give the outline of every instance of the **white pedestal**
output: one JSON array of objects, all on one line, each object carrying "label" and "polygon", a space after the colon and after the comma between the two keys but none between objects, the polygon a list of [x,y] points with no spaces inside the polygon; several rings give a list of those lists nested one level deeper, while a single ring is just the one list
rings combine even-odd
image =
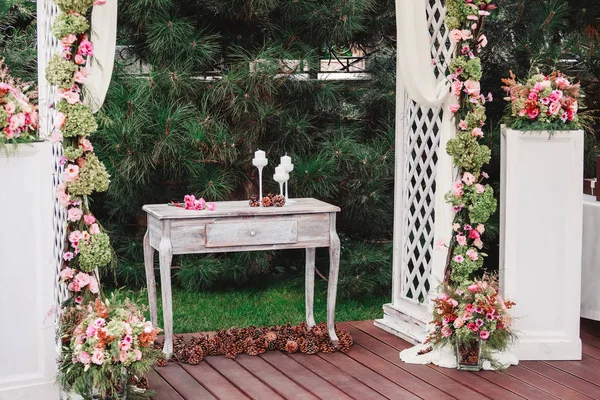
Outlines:
[{"label": "white pedestal", "polygon": [[52,152],[50,143],[37,143],[30,145],[20,145],[17,150],[10,148],[8,158],[3,148],[0,152],[0,363],[0,399],[15,400],[59,399],[59,392],[56,383],[56,364],[55,325],[53,316],[55,279],[53,256],[54,233],[52,223],[54,195],[52,191]]},{"label": "white pedestal", "polygon": [[580,360],[582,356],[582,347],[579,335],[581,289],[582,221],[583,131],[566,131],[554,132],[552,136],[547,132],[527,132],[511,130],[503,127],[502,136],[500,279],[504,297],[517,303],[512,311],[515,329],[519,332],[520,338],[511,351],[521,360]]}]

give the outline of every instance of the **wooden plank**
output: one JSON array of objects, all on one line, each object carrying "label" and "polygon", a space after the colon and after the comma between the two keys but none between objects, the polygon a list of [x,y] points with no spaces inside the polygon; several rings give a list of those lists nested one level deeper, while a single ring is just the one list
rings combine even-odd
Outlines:
[{"label": "wooden plank", "polygon": [[589,397],[566,387],[529,369],[519,366],[512,366],[507,370],[508,374],[552,395],[562,399],[568,399],[572,400],[583,399],[589,399]]},{"label": "wooden plank", "polygon": [[566,372],[556,368],[546,363],[533,361],[522,361],[520,365],[537,373],[555,381],[578,392],[593,398],[600,398],[600,388],[586,381]]},{"label": "wooden plank", "polygon": [[210,356],[205,358],[206,362],[212,366],[216,370],[228,380],[248,396],[253,399],[259,400],[268,399],[284,399],[279,394],[249,372],[234,360],[221,356]]},{"label": "wooden plank", "polygon": [[582,342],[594,347],[599,348],[600,348],[600,337],[598,337],[594,335],[583,330],[581,330],[580,335]]},{"label": "wooden plank", "polygon": [[[411,346],[401,339],[382,330],[376,327],[369,320],[364,323],[353,323],[347,328],[350,332],[357,344],[398,366],[408,372],[426,381],[451,396],[453,396],[460,392],[460,399],[482,399],[482,394],[475,391],[466,386],[462,381],[458,382],[441,373],[435,369],[425,365],[408,364],[401,361],[400,362],[398,348],[392,347],[388,342],[397,344],[404,347]],[[370,335],[366,332],[358,329],[358,325],[366,330],[372,330],[373,334],[378,335],[381,339],[375,337]]]},{"label": "wooden plank", "polygon": [[305,367],[311,370],[353,398],[358,399],[367,399],[371,400],[380,399],[386,399],[382,395],[360,382],[352,376],[341,370],[317,356],[312,356],[304,354],[300,354],[296,353],[289,356]]},{"label": "wooden plank", "polygon": [[249,399],[249,398],[211,366],[208,363],[202,362],[199,364],[194,366],[183,364],[180,365],[184,369],[195,379],[212,393],[216,397],[221,400],[240,400]]},{"label": "wooden plank", "polygon": [[263,359],[259,357],[244,354],[236,357],[236,361],[254,375],[260,379],[286,399],[292,398],[300,400],[318,400],[312,393],[296,383]]},{"label": "wooden plank", "polygon": [[352,376],[361,382],[375,390],[386,397],[392,399],[418,399],[417,396],[383,376],[345,354],[341,353],[332,353],[330,354],[318,354],[321,358]]},{"label": "wooden plank", "polygon": [[296,203],[289,203],[282,207],[250,207],[247,201],[239,201],[217,202],[215,211],[204,210],[202,211],[186,210],[182,208],[170,206],[167,204],[143,205],[143,210],[158,219],[183,219],[193,218],[198,219],[220,217],[254,216],[267,215],[306,214],[340,212],[340,208],[336,206],[311,198],[295,199]]},{"label": "wooden plank", "polygon": [[177,363],[171,362],[165,367],[157,368],[156,372],[176,390],[180,395],[186,399],[217,399],[210,392],[191,376]]},{"label": "wooden plank", "polygon": [[493,399],[512,400],[516,400],[523,399],[523,397],[491,382],[473,372],[469,372],[467,377],[465,377],[465,371],[460,371],[456,369],[444,368],[436,366],[430,366],[439,372],[461,383],[469,388]]},{"label": "wooden plank", "polygon": [[278,370],[286,375],[300,385],[322,399],[351,400],[352,398],[347,395],[336,387],[288,356],[281,352],[274,351],[264,353],[260,357],[262,358]]},{"label": "wooden plank", "polygon": [[540,400],[557,398],[531,385],[509,375],[496,372],[497,371],[481,371],[476,373],[477,375],[482,377],[493,383],[528,399],[535,400]]},{"label": "wooden plank", "polygon": [[[576,376],[600,387],[600,372],[592,368],[592,362],[572,361],[548,361],[547,364]],[[588,357],[589,360],[593,360],[600,363],[600,361]]]},{"label": "wooden plank", "polygon": [[156,393],[152,399],[159,400],[185,400],[177,391],[154,370],[150,370],[146,376],[148,380],[149,388]]},{"label": "wooden plank", "polygon": [[453,398],[420,378],[411,374],[395,365],[374,354],[359,345],[353,347],[346,355],[367,366],[379,374],[391,380],[411,392],[424,399],[441,400]]},{"label": "wooden plank", "polygon": [[600,348],[595,347],[590,345],[586,343],[582,343],[583,354],[587,355],[598,360],[600,360]]}]

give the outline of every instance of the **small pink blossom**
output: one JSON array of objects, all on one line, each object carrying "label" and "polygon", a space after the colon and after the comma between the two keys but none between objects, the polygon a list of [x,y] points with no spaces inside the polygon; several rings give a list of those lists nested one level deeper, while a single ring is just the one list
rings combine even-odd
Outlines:
[{"label": "small pink blossom", "polygon": [[76,304],[81,304],[83,301],[83,297],[81,296],[76,296],[74,300]]},{"label": "small pink blossom", "polygon": [[463,131],[468,129],[468,125],[466,121],[465,120],[461,120],[459,123],[459,128]]},{"label": "small pink blossom", "polygon": [[466,253],[467,257],[473,261],[474,261],[478,260],[479,257],[478,252],[472,249],[469,249]]},{"label": "small pink blossom", "polygon": [[485,35],[481,35],[479,38],[479,43],[481,46],[482,47],[486,47],[488,43],[488,40],[486,36]]},{"label": "small pink blossom", "polygon": [[467,40],[469,40],[473,38],[472,32],[469,30],[466,29],[461,31],[462,39],[466,41]]},{"label": "small pink blossom", "polygon": [[61,269],[60,276],[61,280],[66,281],[64,280],[72,279],[73,277],[73,271],[71,268],[67,267],[62,270]]},{"label": "small pink blossom", "polygon": [[68,211],[67,216],[67,220],[71,222],[76,222],[80,220],[83,214],[83,212],[80,208],[76,207],[70,207]]},{"label": "small pink blossom", "polygon": [[457,197],[459,198],[462,197],[463,193],[463,185],[460,181],[456,181],[453,183],[452,190],[452,194]]},{"label": "small pink blossom", "polygon": [[462,235],[457,235],[456,237],[457,241],[460,246],[466,246],[467,244],[467,240],[466,236]]},{"label": "small pink blossom", "polygon": [[102,350],[100,349],[95,349],[91,358],[92,363],[96,364],[97,365],[102,365],[104,360],[104,354]]},{"label": "small pink blossom", "polygon": [[454,261],[458,263],[460,263],[464,262],[464,257],[462,255],[458,255],[454,257]]},{"label": "small pink blossom", "polygon": [[462,92],[463,84],[460,80],[456,79],[452,82],[452,93],[456,96],[460,96],[461,92]]},{"label": "small pink blossom", "polygon": [[76,35],[72,34],[68,34],[68,35],[64,37],[61,40],[61,44],[62,42],[63,46],[70,46],[74,43],[75,43],[77,39]]},{"label": "small pink blossom", "polygon": [[464,88],[465,92],[473,97],[479,97],[481,88],[479,82],[474,80],[467,80],[464,84]]},{"label": "small pink blossom", "polygon": [[476,239],[473,241],[473,245],[479,249],[481,250],[483,247],[483,243],[481,239]]},{"label": "small pink blossom", "polygon": [[92,43],[88,40],[84,39],[80,42],[77,54],[91,56],[93,55],[94,48]]},{"label": "small pink blossom", "polygon": [[453,113],[457,113],[460,109],[460,105],[458,104],[453,104],[449,106],[449,110]]},{"label": "small pink blossom", "polygon": [[[468,286],[468,290],[472,293],[477,293],[479,290],[480,289],[478,285],[474,284],[472,284]],[[472,312],[474,311],[474,308],[470,308],[472,309],[468,309],[467,311]]]},{"label": "small pink blossom", "polygon": [[72,252],[66,252],[63,254],[63,258],[65,261],[69,261],[73,259],[74,257],[74,253]]},{"label": "small pink blossom", "polygon": [[489,177],[489,175],[485,172],[481,172],[481,174],[484,178],[488,179]]},{"label": "small pink blossom", "polygon": [[69,183],[69,182],[73,182],[78,179],[79,175],[79,168],[78,166],[73,164],[69,164],[65,169],[63,173],[63,181]]},{"label": "small pink blossom", "polygon": [[552,102],[549,107],[548,109],[548,113],[552,115],[558,115],[559,113],[562,109],[560,102]]},{"label": "small pink blossom", "polygon": [[438,298],[439,299],[443,301],[449,300],[447,299],[449,298],[448,295],[446,293],[441,293]]},{"label": "small pink blossom", "polygon": [[79,143],[79,147],[85,152],[92,152],[93,150],[93,146],[90,141],[86,138],[80,138]]},{"label": "small pink blossom", "polygon": [[210,203],[206,203],[206,207],[209,211],[213,211],[216,210],[216,203],[212,202],[208,202]]},{"label": "small pink blossom", "polygon": [[77,54],[74,59],[75,63],[79,65],[81,65],[85,64],[86,60],[85,59],[82,55],[78,54]]},{"label": "small pink blossom", "polygon": [[80,93],[69,90],[68,90],[61,92],[60,96],[64,99],[70,104],[72,105],[80,102]]},{"label": "small pink blossom", "polygon": [[478,327],[482,327],[484,325],[484,321],[482,319],[478,319],[476,320],[476,324]]},{"label": "small pink blossom", "polygon": [[469,238],[474,240],[476,239],[480,239],[480,233],[476,230],[471,230],[469,233]]},{"label": "small pink blossom", "polygon": [[450,37],[453,41],[457,43],[464,39],[463,38],[462,31],[458,29],[454,29],[450,31]]},{"label": "small pink blossom", "polygon": [[59,201],[59,202],[62,207],[66,207],[69,203],[70,201],[70,197],[66,192],[66,184],[62,181],[57,187],[56,192],[56,196]]},{"label": "small pink blossom", "polygon": [[461,318],[457,318],[454,322],[453,324],[454,328],[459,329],[463,326],[464,326],[465,320]]},{"label": "small pink blossom", "polygon": [[486,330],[482,330],[479,335],[481,339],[486,340],[490,337],[490,332]]},{"label": "small pink blossom", "polygon": [[484,135],[482,129],[477,127],[472,130],[472,135],[476,137],[483,137]]},{"label": "small pink blossom", "polygon": [[94,224],[96,222],[96,218],[91,214],[87,214],[83,216],[85,224],[89,226],[90,225]]},{"label": "small pink blossom", "polygon": [[538,108],[533,108],[535,109],[531,109],[527,110],[527,114],[531,120],[535,119],[539,116],[540,112],[540,109]]},{"label": "small pink blossom", "polygon": [[86,68],[80,68],[79,70],[75,72],[74,77],[75,82],[82,84],[86,82],[86,81],[89,76],[89,70]]},{"label": "small pink blossom", "polygon": [[82,235],[80,231],[79,230],[75,230],[69,234],[69,241],[72,243],[76,243],[80,241],[82,237]]},{"label": "small pink blossom", "polygon": [[441,332],[444,337],[448,337],[452,335],[452,331],[450,327],[448,326],[444,326],[443,328],[442,326]]},{"label": "small pink blossom", "polygon": [[560,101],[563,97],[563,92],[560,90],[554,90],[548,97],[549,101],[552,102],[556,102]]},{"label": "small pink blossom", "polygon": [[480,184],[476,184],[476,192],[479,194],[481,194],[485,192],[485,186]]},{"label": "small pink blossom", "polygon": [[80,362],[85,365],[90,364],[91,359],[88,353],[84,351],[83,351],[79,354],[78,358],[79,362]]},{"label": "small pink blossom", "polygon": [[100,229],[97,223],[93,223],[90,227],[89,229],[89,233],[93,235],[94,234],[96,234],[100,233]]},{"label": "small pink blossom", "polygon": [[483,234],[485,231],[485,226],[482,224],[478,224],[476,228],[475,229],[481,234]]},{"label": "small pink blossom", "polygon": [[471,225],[467,224],[464,225],[464,230],[467,231],[471,231],[473,229]]},{"label": "small pink blossom", "polygon": [[468,172],[466,172],[463,174],[462,181],[468,186],[472,186],[476,179],[475,176]]}]

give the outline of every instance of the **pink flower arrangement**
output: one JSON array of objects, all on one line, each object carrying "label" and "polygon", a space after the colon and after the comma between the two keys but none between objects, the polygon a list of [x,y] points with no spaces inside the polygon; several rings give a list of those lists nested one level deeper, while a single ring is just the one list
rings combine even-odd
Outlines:
[{"label": "pink flower arrangement", "polygon": [[535,122],[553,125],[573,124],[578,128],[579,122],[577,115],[583,96],[579,84],[573,83],[564,75],[559,72],[554,72],[550,75],[536,74],[530,77],[524,84],[516,81],[515,76],[512,72],[510,78],[501,80],[507,86],[503,87],[507,94],[506,100],[511,103],[509,122],[512,127],[518,128],[525,127],[525,124]]},{"label": "pink flower arrangement", "polygon": [[202,211],[203,210],[216,211],[216,203],[212,202],[207,202],[202,198],[197,198],[193,195],[185,195],[183,203],[170,202],[169,205],[190,210]]},{"label": "pink flower arrangement", "polygon": [[[7,67],[4,66],[2,58],[0,60],[0,140],[5,141],[17,138],[32,138],[37,134],[38,124],[37,106],[33,105],[28,96],[24,94],[30,86],[19,83],[9,76]],[[34,91],[31,95],[35,95]]]}]

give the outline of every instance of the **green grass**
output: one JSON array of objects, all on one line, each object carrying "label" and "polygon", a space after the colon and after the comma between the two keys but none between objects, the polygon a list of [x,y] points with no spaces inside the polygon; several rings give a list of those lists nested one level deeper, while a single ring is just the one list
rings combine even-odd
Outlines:
[{"label": "green grass", "polygon": [[[229,291],[190,292],[173,287],[174,333],[204,332],[252,325],[265,326],[289,323],[296,324],[304,321],[304,286],[301,280],[278,282],[264,289],[240,289]],[[389,293],[378,296],[351,300],[338,298],[336,309],[336,322],[382,318],[382,305],[389,302]],[[315,296],[315,318],[317,322],[326,321],[326,284],[322,281],[316,283]],[[147,305],[147,291],[120,291],[120,296],[127,296],[141,305]],[[159,321],[162,321],[162,308],[159,289]]]}]

